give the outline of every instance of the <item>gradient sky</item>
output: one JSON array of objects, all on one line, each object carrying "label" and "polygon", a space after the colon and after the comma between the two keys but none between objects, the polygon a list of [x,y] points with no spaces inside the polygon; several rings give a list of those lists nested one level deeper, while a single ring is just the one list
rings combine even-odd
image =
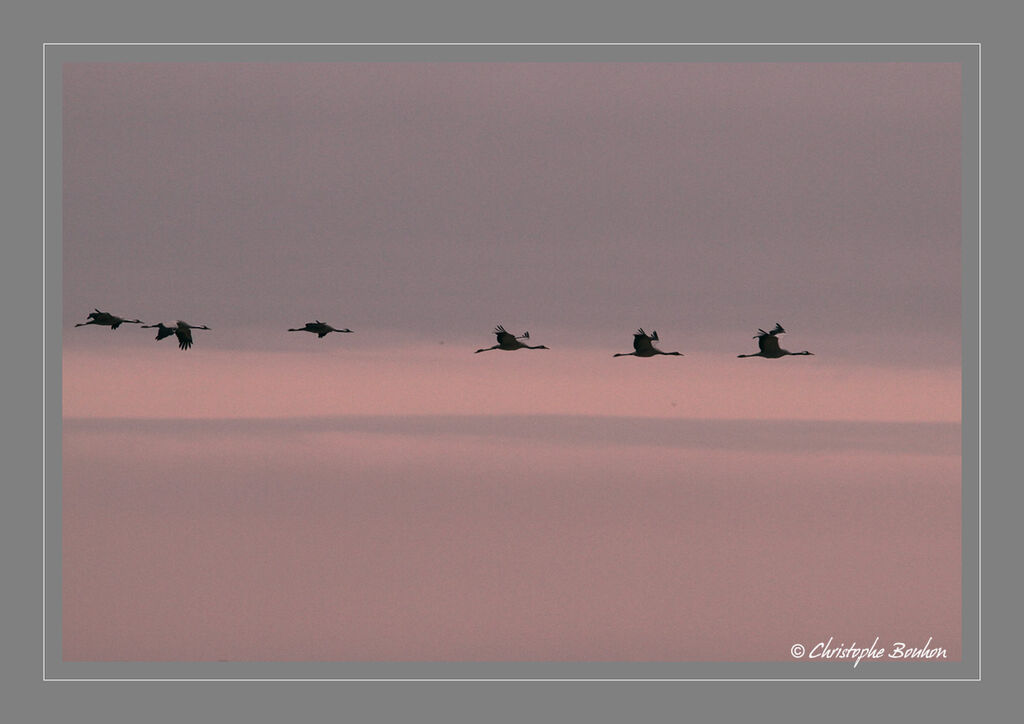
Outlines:
[{"label": "gradient sky", "polygon": [[[805,620],[823,634],[942,636],[959,655],[960,187],[960,67],[955,64],[735,64],[73,63],[63,66],[63,178],[64,646],[68,659],[334,659],[783,660]],[[207,323],[188,353],[135,327],[74,329],[94,307],[147,321]],[[816,355],[775,361],[735,358],[757,349],[752,334],[777,322],[788,327],[782,346]],[[684,351],[683,358],[616,358],[640,326],[660,332],[662,349]],[[500,323],[551,350],[474,355]],[[284,331],[316,318],[356,332],[324,338]],[[332,559],[339,539],[360,552],[359,564]],[[704,586],[705,596],[685,599],[692,588],[670,570]],[[799,592],[802,572],[829,585]]]}]

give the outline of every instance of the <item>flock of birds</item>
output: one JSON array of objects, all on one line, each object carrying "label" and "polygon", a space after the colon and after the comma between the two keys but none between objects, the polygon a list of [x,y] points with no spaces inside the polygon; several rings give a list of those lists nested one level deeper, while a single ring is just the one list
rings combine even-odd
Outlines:
[{"label": "flock of birds", "polygon": [[[211,330],[207,325],[192,325],[179,319],[173,327],[161,323],[146,325],[137,319],[127,319],[96,309],[87,315],[88,321],[76,324],[75,327],[90,325],[109,326],[113,331],[123,324],[140,324],[142,328],[157,329],[156,340],[161,340],[173,334],[177,337],[180,349],[187,350],[193,345],[192,329]],[[759,357],[774,359],[786,356],[813,355],[810,351],[791,352],[780,347],[778,336],[787,332],[779,322],[770,332],[759,328],[754,338],[758,340],[759,351],[751,354],[739,354],[738,358]],[[661,355],[685,356],[678,351],[666,352],[655,347],[653,343],[659,341],[657,331],[647,334],[642,328],[633,334],[633,352],[617,353],[613,357],[627,356],[650,357]],[[543,345],[532,346],[522,341],[530,338],[529,331],[517,336],[506,331],[500,324],[494,331],[498,343],[490,347],[477,349],[475,353],[496,350],[512,351],[522,349],[550,349]],[[339,333],[352,333],[350,329],[337,329],[326,323],[316,320],[298,328],[292,328],[287,331],[303,331],[316,334],[320,339],[332,332]]]}]

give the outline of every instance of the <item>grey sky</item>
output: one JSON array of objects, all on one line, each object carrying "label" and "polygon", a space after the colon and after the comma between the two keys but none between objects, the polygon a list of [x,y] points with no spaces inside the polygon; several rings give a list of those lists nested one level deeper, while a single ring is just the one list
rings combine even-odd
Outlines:
[{"label": "grey sky", "polygon": [[95,307],[151,321],[181,318],[217,328],[209,344],[227,344],[234,327],[298,325],[315,317],[344,326],[484,340],[496,322],[581,342],[596,329],[627,333],[640,324],[687,334],[690,347],[717,334],[746,334],[780,319],[810,347],[825,335],[850,334],[882,339],[878,349],[925,344],[946,363],[959,360],[959,345],[939,345],[960,332],[960,76],[956,64],[67,64],[64,76],[64,322],[69,327]]}]

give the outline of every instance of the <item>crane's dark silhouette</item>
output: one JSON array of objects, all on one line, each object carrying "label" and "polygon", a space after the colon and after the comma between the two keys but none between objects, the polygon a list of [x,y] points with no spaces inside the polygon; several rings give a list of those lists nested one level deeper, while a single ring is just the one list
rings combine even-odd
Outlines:
[{"label": "crane's dark silhouette", "polygon": [[550,349],[543,345],[531,346],[519,341],[522,339],[529,339],[530,337],[528,330],[518,337],[508,332],[500,324],[494,330],[498,344],[491,347],[478,349],[475,353],[493,350],[501,350],[512,351],[520,349]]},{"label": "crane's dark silhouette", "polygon": [[768,331],[759,328],[759,332],[754,338],[758,340],[759,352],[751,354],[739,354],[738,358],[753,357],[761,357],[774,359],[786,356],[809,355],[813,356],[813,353],[808,351],[791,352],[780,347],[778,336],[787,332],[778,321],[772,330]]},{"label": "crane's dark silhouette", "polygon": [[665,352],[653,346],[653,341],[659,341],[658,333],[654,330],[649,336],[641,327],[634,335],[633,343],[634,351],[629,353],[615,353],[613,357],[624,356],[651,357],[659,355],[685,356],[677,351],[669,352]]},{"label": "crane's dark silhouette", "polygon": [[167,326],[162,323],[155,325],[144,325],[144,328],[157,328],[158,332],[155,339],[160,340],[173,334],[177,337],[180,350],[188,350],[193,344],[193,340],[191,332],[192,329],[198,329],[209,330],[210,328],[205,325],[192,325],[179,319],[174,327]]},{"label": "crane's dark silhouette", "polygon": [[161,340],[176,333],[176,327],[165,325],[161,322],[154,325],[142,325],[142,328],[155,328],[158,330],[155,340]]},{"label": "crane's dark silhouette", "polygon": [[331,332],[342,333],[352,333],[351,329],[337,329],[326,323],[316,320],[316,321],[307,323],[301,328],[291,328],[287,331],[304,331],[317,334],[318,338],[322,338]]},{"label": "crane's dark silhouette", "polygon": [[94,309],[94,312],[88,314],[87,317],[89,321],[82,323],[75,324],[75,327],[90,325],[110,326],[112,332],[122,324],[128,323],[133,324],[141,324],[141,320],[135,319],[133,320],[125,319],[109,313]]}]

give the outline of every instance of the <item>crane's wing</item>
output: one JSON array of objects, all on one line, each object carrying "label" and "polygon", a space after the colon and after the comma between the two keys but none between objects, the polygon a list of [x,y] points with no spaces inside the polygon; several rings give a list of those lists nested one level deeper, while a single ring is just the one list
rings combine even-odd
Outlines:
[{"label": "crane's wing", "polygon": [[174,332],[178,340],[180,349],[185,350],[189,349],[192,345],[192,337],[190,329],[186,327],[179,327],[174,330]]},{"label": "crane's wing", "polygon": [[307,322],[304,326],[305,331],[308,331],[312,333],[316,333],[318,337],[322,337],[330,331],[328,325],[318,320],[314,322]]},{"label": "crane's wing", "polygon": [[652,337],[646,334],[646,332],[641,328],[635,333],[633,342],[634,350],[638,352],[652,349]]},{"label": "crane's wing", "polygon": [[775,353],[779,351],[779,342],[778,337],[773,334],[766,333],[757,337],[760,350],[763,353]]},{"label": "crane's wing", "polygon": [[503,345],[511,343],[515,341],[515,337],[506,331],[503,326],[499,325],[495,328],[495,332],[499,345]]}]

